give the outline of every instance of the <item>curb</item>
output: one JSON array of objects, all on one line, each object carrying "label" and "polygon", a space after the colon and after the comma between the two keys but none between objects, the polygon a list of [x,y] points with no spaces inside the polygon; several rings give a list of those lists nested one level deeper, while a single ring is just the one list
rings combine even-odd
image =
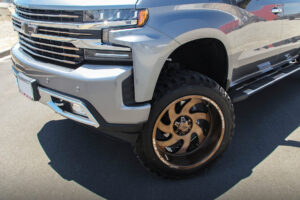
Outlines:
[{"label": "curb", "polygon": [[9,48],[7,49],[6,49],[2,51],[0,51],[0,58],[2,58],[6,56],[10,55],[10,48]]}]

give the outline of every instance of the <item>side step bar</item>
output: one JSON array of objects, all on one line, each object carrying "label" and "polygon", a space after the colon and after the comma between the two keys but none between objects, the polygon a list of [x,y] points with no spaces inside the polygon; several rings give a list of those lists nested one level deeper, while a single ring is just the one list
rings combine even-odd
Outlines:
[{"label": "side step bar", "polygon": [[229,90],[229,94],[231,98],[234,103],[242,101],[246,99],[250,96],[267,87],[298,71],[300,71],[300,65],[298,64],[293,64],[295,65],[290,65],[280,69],[281,70],[274,71],[263,76],[259,78],[257,78],[249,82],[244,83],[240,84]]}]

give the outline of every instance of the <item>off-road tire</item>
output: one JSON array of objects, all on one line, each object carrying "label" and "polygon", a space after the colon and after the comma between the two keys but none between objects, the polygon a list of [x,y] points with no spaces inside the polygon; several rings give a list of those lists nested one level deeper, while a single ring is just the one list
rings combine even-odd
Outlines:
[{"label": "off-road tire", "polygon": [[[152,104],[152,109],[148,120],[137,140],[136,149],[137,156],[146,169],[150,171],[166,178],[181,178],[199,171],[202,168],[206,166],[212,161],[222,154],[230,143],[234,133],[235,125],[235,118],[233,105],[227,93],[218,83],[206,76],[193,71],[176,69],[178,70],[169,70],[161,75],[156,88]],[[223,114],[225,123],[225,127],[224,136],[217,151],[211,158],[201,165],[194,168],[186,169],[174,168],[170,167],[161,161],[155,152],[152,141],[153,133],[153,129],[156,121],[161,112],[172,102],[175,100],[188,95],[201,95],[209,98],[215,102],[219,107]]]}]

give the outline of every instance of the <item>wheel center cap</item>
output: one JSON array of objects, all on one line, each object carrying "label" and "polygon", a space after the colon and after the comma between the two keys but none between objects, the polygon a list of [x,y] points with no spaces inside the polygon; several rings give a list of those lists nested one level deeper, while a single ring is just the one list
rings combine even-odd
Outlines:
[{"label": "wheel center cap", "polygon": [[192,119],[190,117],[186,116],[181,116],[175,120],[173,127],[174,130],[177,134],[183,136],[181,135],[186,135],[192,128]]}]

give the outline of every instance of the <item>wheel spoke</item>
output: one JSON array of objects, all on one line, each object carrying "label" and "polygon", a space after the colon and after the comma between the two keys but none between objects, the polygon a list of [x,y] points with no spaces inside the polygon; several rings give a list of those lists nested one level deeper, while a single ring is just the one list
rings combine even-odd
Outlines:
[{"label": "wheel spoke", "polygon": [[172,106],[171,104],[168,111],[169,115],[169,118],[171,122],[171,124],[174,122],[179,115],[176,113],[175,108],[176,104],[172,104]]},{"label": "wheel spoke", "polygon": [[188,134],[183,137],[182,138],[184,142],[180,149],[175,153],[177,154],[181,154],[186,153],[187,150],[190,145],[191,141],[191,134]]},{"label": "wheel spoke", "polygon": [[172,128],[171,125],[166,125],[160,121],[158,124],[157,128],[163,132],[166,133],[171,133],[172,132]]},{"label": "wheel spoke", "polygon": [[198,137],[200,145],[204,140],[205,138],[204,132],[203,134],[203,129],[196,124],[193,125],[193,130],[192,128],[191,133],[196,133]]},{"label": "wheel spoke", "polygon": [[194,114],[190,114],[190,115],[194,122],[195,121],[196,123],[197,120],[202,119],[208,121],[206,122],[210,122],[210,115],[207,113],[192,113]]},{"label": "wheel spoke", "polygon": [[181,113],[179,114],[183,115],[184,114],[188,115],[191,113],[189,112],[191,108],[197,104],[202,102],[202,100],[194,98],[190,98],[192,99],[187,103],[186,103],[182,109]]},{"label": "wheel spoke", "polygon": [[174,134],[172,134],[172,136],[169,140],[163,141],[157,141],[158,145],[162,147],[168,147],[173,145],[179,141],[181,139],[179,138]]}]

